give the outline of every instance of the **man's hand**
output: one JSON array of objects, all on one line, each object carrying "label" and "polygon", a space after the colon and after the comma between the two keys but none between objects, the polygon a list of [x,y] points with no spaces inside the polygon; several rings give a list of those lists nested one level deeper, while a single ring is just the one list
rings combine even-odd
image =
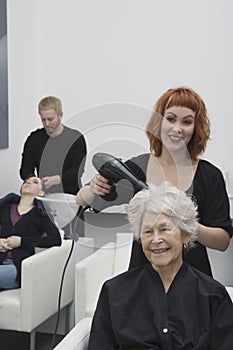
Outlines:
[{"label": "man's hand", "polygon": [[42,180],[44,185],[46,189],[49,189],[51,186],[60,184],[61,183],[61,179],[59,175],[53,175],[55,176],[51,176],[43,177]]}]

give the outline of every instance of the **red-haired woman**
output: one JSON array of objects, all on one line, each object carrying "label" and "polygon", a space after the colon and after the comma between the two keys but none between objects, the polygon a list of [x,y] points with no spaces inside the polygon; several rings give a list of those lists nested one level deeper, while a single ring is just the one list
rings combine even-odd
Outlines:
[{"label": "red-haired woman", "polygon": [[[197,247],[193,251],[185,252],[185,258],[190,264],[208,274],[212,275],[206,247],[223,251],[227,249],[233,230],[229,213],[229,202],[222,173],[219,169],[209,162],[200,158],[206,148],[207,141],[210,137],[210,123],[208,118],[205,104],[200,96],[193,89],[186,87],[180,87],[167,90],[158,100],[147,126],[146,131],[150,144],[151,153],[143,154],[128,160],[126,164],[137,178],[145,182],[158,185],[165,181],[169,181],[179,189],[190,195],[198,206],[199,222]],[[101,196],[99,207],[104,205],[100,202],[108,203],[105,206],[109,206],[109,202],[114,195],[115,188],[109,184],[107,180],[97,173],[90,184],[83,187],[77,194],[77,202],[81,205],[89,204],[93,199],[94,194]],[[126,203],[133,197],[133,189],[127,192],[124,187],[119,185],[116,190],[118,194],[117,199],[111,202],[111,205]],[[138,253],[137,249],[133,249],[131,267],[146,262],[142,254]],[[138,246],[140,253],[140,243],[135,242]],[[103,201],[103,197],[108,201]]]}]

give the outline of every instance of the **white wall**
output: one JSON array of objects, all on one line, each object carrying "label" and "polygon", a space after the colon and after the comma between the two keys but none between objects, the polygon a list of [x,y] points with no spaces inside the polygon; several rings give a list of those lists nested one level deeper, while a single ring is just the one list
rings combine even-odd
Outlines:
[{"label": "white wall", "polygon": [[21,183],[19,176],[19,169],[21,149],[27,133],[38,124],[34,120],[33,116],[36,102],[34,99],[35,89],[35,82],[34,73],[35,69],[34,52],[34,20],[33,13],[34,15],[33,1],[24,0],[20,1],[10,0],[7,2],[8,46],[8,75],[9,81],[8,85],[9,89],[9,149],[0,150],[1,173],[0,190],[0,196],[4,195],[9,192],[17,192]]},{"label": "white wall", "polygon": [[180,0],[91,0],[8,0],[9,66],[10,146],[8,150],[0,150],[1,172],[0,194],[18,190],[20,182],[18,171],[23,143],[30,130],[40,126],[40,122],[37,112],[37,103],[43,97],[51,94],[59,96],[63,101],[66,124],[76,127],[85,133],[90,153],[84,180],[88,180],[93,172],[90,162],[92,154],[99,150],[115,154],[124,158],[147,150],[148,146],[143,130],[151,109],[159,96],[167,89],[179,85],[189,85],[205,99],[212,125],[212,139],[209,143],[205,157],[229,173],[230,181],[230,190],[233,194],[233,164],[230,153],[233,148],[233,139],[231,135],[232,114],[233,48],[233,23],[232,19],[233,5],[232,0],[198,0],[194,1]]}]

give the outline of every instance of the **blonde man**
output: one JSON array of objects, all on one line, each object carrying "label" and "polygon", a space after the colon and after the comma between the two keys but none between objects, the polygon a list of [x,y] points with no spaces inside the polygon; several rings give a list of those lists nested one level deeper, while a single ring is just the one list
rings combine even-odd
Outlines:
[{"label": "blonde man", "polygon": [[20,175],[23,180],[29,175],[33,173],[41,177],[47,192],[63,192],[72,194],[76,194],[81,186],[81,179],[84,169],[86,154],[86,142],[84,136],[77,130],[69,128],[62,123],[63,112],[61,100],[53,96],[49,96],[42,99],[39,103],[38,108],[38,112],[40,116],[43,127],[32,132],[27,138],[23,148],[22,159],[20,169]]}]

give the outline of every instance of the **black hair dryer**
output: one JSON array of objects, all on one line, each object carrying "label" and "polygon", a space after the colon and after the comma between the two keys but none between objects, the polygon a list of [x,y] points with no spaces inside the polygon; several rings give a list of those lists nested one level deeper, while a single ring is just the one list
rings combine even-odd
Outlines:
[{"label": "black hair dryer", "polygon": [[109,180],[111,184],[116,183],[120,180],[124,179],[127,180],[133,185],[135,192],[137,192],[143,189],[148,189],[148,186],[143,181],[139,180],[135,177],[127,166],[118,158],[106,153],[97,153],[92,157],[92,162],[96,170],[104,177]]}]

